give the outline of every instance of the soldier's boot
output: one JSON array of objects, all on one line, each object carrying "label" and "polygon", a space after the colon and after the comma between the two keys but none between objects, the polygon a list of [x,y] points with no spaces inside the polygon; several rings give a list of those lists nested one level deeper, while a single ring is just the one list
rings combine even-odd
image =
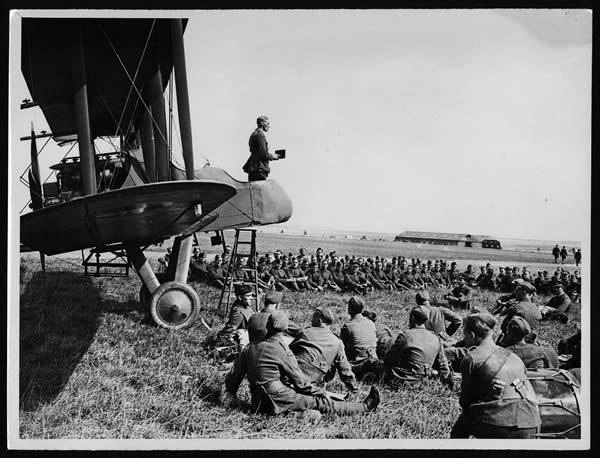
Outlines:
[{"label": "soldier's boot", "polygon": [[376,409],[380,402],[380,397],[379,392],[376,386],[372,385],[369,394],[366,399],[362,402],[365,404],[367,411],[371,411]]}]

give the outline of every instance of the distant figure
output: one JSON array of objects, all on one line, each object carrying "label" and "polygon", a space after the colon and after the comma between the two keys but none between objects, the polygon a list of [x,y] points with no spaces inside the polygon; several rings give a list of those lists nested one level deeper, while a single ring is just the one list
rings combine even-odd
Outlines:
[{"label": "distant figure", "polygon": [[270,172],[269,161],[279,160],[279,156],[269,153],[267,139],[265,134],[270,128],[269,119],[265,116],[261,116],[257,118],[257,128],[251,135],[249,139],[249,147],[251,155],[243,166],[243,170],[248,174],[248,181],[256,181],[265,180],[268,176]]},{"label": "distant figure", "polygon": [[565,246],[563,246],[563,247],[560,251],[560,255],[562,264],[564,264],[566,257],[567,259],[568,253]]},{"label": "distant figure", "polygon": [[552,251],[552,254],[554,258],[554,263],[557,263],[560,255],[560,250],[558,246],[558,244],[556,244]]},{"label": "distant figure", "polygon": [[577,250],[574,254],[575,261],[577,268],[581,263],[581,249],[577,249]]}]

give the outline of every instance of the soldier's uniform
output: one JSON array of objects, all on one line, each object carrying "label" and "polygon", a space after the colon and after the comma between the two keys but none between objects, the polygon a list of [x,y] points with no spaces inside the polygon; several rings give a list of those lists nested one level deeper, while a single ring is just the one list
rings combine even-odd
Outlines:
[{"label": "soldier's uniform", "polygon": [[327,382],[333,379],[337,370],[341,380],[350,391],[359,391],[354,374],[345,354],[343,342],[335,336],[328,327],[309,327],[300,332],[289,346],[298,361],[298,365],[311,382],[319,386],[323,386]]},{"label": "soldier's uniform", "polygon": [[491,342],[485,340],[481,345],[471,348],[461,362],[462,383],[459,402],[463,410],[451,433],[450,438],[467,438],[472,435],[478,438],[531,438],[540,426],[541,422],[536,396],[526,376],[525,366],[518,356],[508,350],[498,347]]},{"label": "soldier's uniform", "polygon": [[544,319],[558,319],[565,322],[568,321],[568,317],[566,315],[571,305],[571,300],[567,294],[564,291],[552,297],[548,303],[545,306],[541,307],[541,312]]},{"label": "soldier's uniform", "polygon": [[508,346],[506,348],[514,353],[522,360],[526,368],[530,369],[547,368],[558,368],[559,364],[558,355],[555,350],[544,345],[525,343],[521,343]]},{"label": "soldier's uniform", "polygon": [[344,280],[345,290],[350,292],[363,293],[367,292],[369,286],[367,280],[365,276],[362,272],[359,271],[355,272],[350,272],[344,275]]},{"label": "soldier's uniform", "polygon": [[232,338],[235,332],[239,329],[248,329],[248,322],[254,313],[251,307],[245,305],[238,300],[236,300],[233,305],[230,311],[228,320],[225,326],[217,335],[215,342],[215,346],[221,346],[230,345],[233,343]]},{"label": "soldier's uniform", "polygon": [[470,301],[472,297],[472,290],[465,284],[454,287],[451,292],[447,297],[449,304],[464,309],[470,309]]},{"label": "soldier's uniform", "polygon": [[531,332],[525,337],[525,341],[529,343],[533,343],[536,337],[535,332],[537,329],[542,318],[541,312],[533,302],[527,301],[517,301],[506,310],[506,316],[501,325],[501,329],[504,334],[506,334],[508,321],[514,316],[519,316],[525,319],[531,328]]},{"label": "soldier's uniform", "polygon": [[377,352],[377,341],[375,324],[359,312],[342,326],[340,334],[341,339],[344,344],[346,356],[357,378],[360,378],[370,372],[380,373],[382,369],[378,363]]},{"label": "soldier's uniform", "polygon": [[[366,412],[370,409],[366,402],[340,402],[331,400],[327,397],[324,389],[314,385],[299,367],[296,358],[290,349],[281,339],[281,332],[270,332],[266,338],[257,342],[251,343],[244,348],[225,380],[226,390],[231,394],[235,395],[245,375],[247,375],[250,386],[252,408],[256,412],[271,414],[277,414],[287,411],[301,411],[315,409],[323,413],[334,412],[341,415],[351,415]],[[276,326],[281,313],[276,311],[269,318],[271,327]],[[290,385],[284,384],[282,379],[288,380]],[[275,330],[284,331],[281,326]]]},{"label": "soldier's uniform", "polygon": [[442,379],[448,380],[451,375],[440,338],[432,332],[423,328],[413,328],[406,331],[399,333],[394,343],[384,356],[384,362],[386,373],[386,380],[390,383],[403,383],[414,384],[431,375],[433,369],[437,369]]},{"label": "soldier's uniform", "polygon": [[[459,329],[462,323],[462,319],[459,314],[445,307],[429,306],[429,318],[425,324],[425,328],[431,331],[440,337],[443,343],[444,342],[448,341],[453,334]],[[449,325],[445,325],[447,321]]]}]

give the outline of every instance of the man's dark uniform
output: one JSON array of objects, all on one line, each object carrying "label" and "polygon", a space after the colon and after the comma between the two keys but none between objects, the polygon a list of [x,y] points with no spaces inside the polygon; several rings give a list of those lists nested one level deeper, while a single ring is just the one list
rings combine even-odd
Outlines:
[{"label": "man's dark uniform", "polygon": [[[231,394],[235,395],[245,375],[247,375],[250,386],[251,400],[253,411],[271,414],[277,414],[287,411],[301,411],[314,409],[324,413],[333,412],[343,415],[350,415],[365,412],[369,410],[365,402],[340,402],[331,400],[325,396],[324,388],[315,386],[301,370],[294,355],[287,345],[281,339],[281,332],[270,332],[266,338],[257,342],[251,343],[244,348],[225,380],[226,390]],[[269,319],[269,323],[273,323],[279,319],[280,312],[274,312]],[[283,383],[282,379],[289,381],[289,385]]]},{"label": "man's dark uniform", "polygon": [[265,133],[258,127],[251,135],[249,139],[249,146],[251,155],[242,169],[249,175],[249,181],[254,181],[265,180],[268,176],[270,172],[268,148],[268,144]]},{"label": "man's dark uniform", "polygon": [[451,433],[452,438],[466,438],[471,434],[478,438],[500,438],[505,437],[520,438],[529,438],[539,427],[541,422],[535,394],[526,376],[525,366],[519,357],[508,350],[498,347],[489,341],[481,345],[471,348],[461,362],[462,383],[459,402],[463,410]]},{"label": "man's dark uniform", "polygon": [[511,318],[516,315],[525,319],[531,328],[531,333],[525,337],[526,342],[533,343],[535,339],[535,332],[537,329],[542,318],[541,312],[533,302],[525,301],[519,301],[507,308],[506,316],[501,325],[501,329],[504,334],[506,334],[506,327]]},{"label": "man's dark uniform", "polygon": [[353,292],[362,293],[366,292],[368,285],[367,280],[363,273],[359,271],[355,272],[350,272],[344,275],[344,280],[345,290]]},{"label": "man's dark uniform", "polygon": [[344,344],[346,356],[355,374],[359,378],[366,373],[373,371],[377,372],[377,341],[375,324],[359,312],[342,326],[340,334],[341,339]]},{"label": "man's dark uniform", "polygon": [[550,347],[542,345],[526,343],[519,343],[505,347],[518,356],[523,362],[526,368],[530,369],[547,368],[559,368],[559,363],[558,356],[555,350]]},{"label": "man's dark uniform", "polygon": [[[461,315],[445,307],[431,306],[427,306],[430,312],[429,317],[425,324],[425,328],[431,331],[440,337],[444,343],[446,341],[460,328],[462,321]],[[446,326],[446,322],[450,323]]]},{"label": "man's dark uniform", "polygon": [[559,294],[553,296],[545,306],[544,309],[545,311],[543,315],[544,319],[548,319],[557,318],[562,320],[567,321],[566,313],[567,313],[571,305],[571,300],[567,294],[564,291]]},{"label": "man's dark uniform", "polygon": [[440,338],[432,332],[423,328],[412,328],[398,334],[397,338],[384,357],[384,363],[386,371],[386,381],[413,384],[432,374],[432,369],[438,370],[442,379],[448,379],[451,375]]},{"label": "man's dark uniform", "polygon": [[308,327],[300,332],[289,346],[296,357],[300,368],[313,384],[321,386],[334,378],[336,369],[342,381],[350,391],[357,391],[358,387],[351,367],[346,357],[342,341],[336,337],[328,327]]},{"label": "man's dark uniform", "polygon": [[231,345],[234,332],[239,329],[248,329],[248,322],[254,313],[251,307],[247,307],[237,299],[233,305],[230,311],[228,320],[225,326],[217,335],[215,342],[215,346],[220,346]]}]

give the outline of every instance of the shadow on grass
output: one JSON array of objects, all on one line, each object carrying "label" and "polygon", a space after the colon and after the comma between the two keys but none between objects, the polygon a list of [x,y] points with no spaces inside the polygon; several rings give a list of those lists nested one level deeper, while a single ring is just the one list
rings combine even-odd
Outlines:
[{"label": "shadow on grass", "polygon": [[20,335],[19,356],[20,366],[19,383],[20,407],[26,411],[35,410],[40,404],[53,400],[60,392],[67,382],[74,369],[91,344],[98,325],[100,293],[90,278],[74,272],[46,272],[45,279],[43,272],[35,272],[20,296]]}]

